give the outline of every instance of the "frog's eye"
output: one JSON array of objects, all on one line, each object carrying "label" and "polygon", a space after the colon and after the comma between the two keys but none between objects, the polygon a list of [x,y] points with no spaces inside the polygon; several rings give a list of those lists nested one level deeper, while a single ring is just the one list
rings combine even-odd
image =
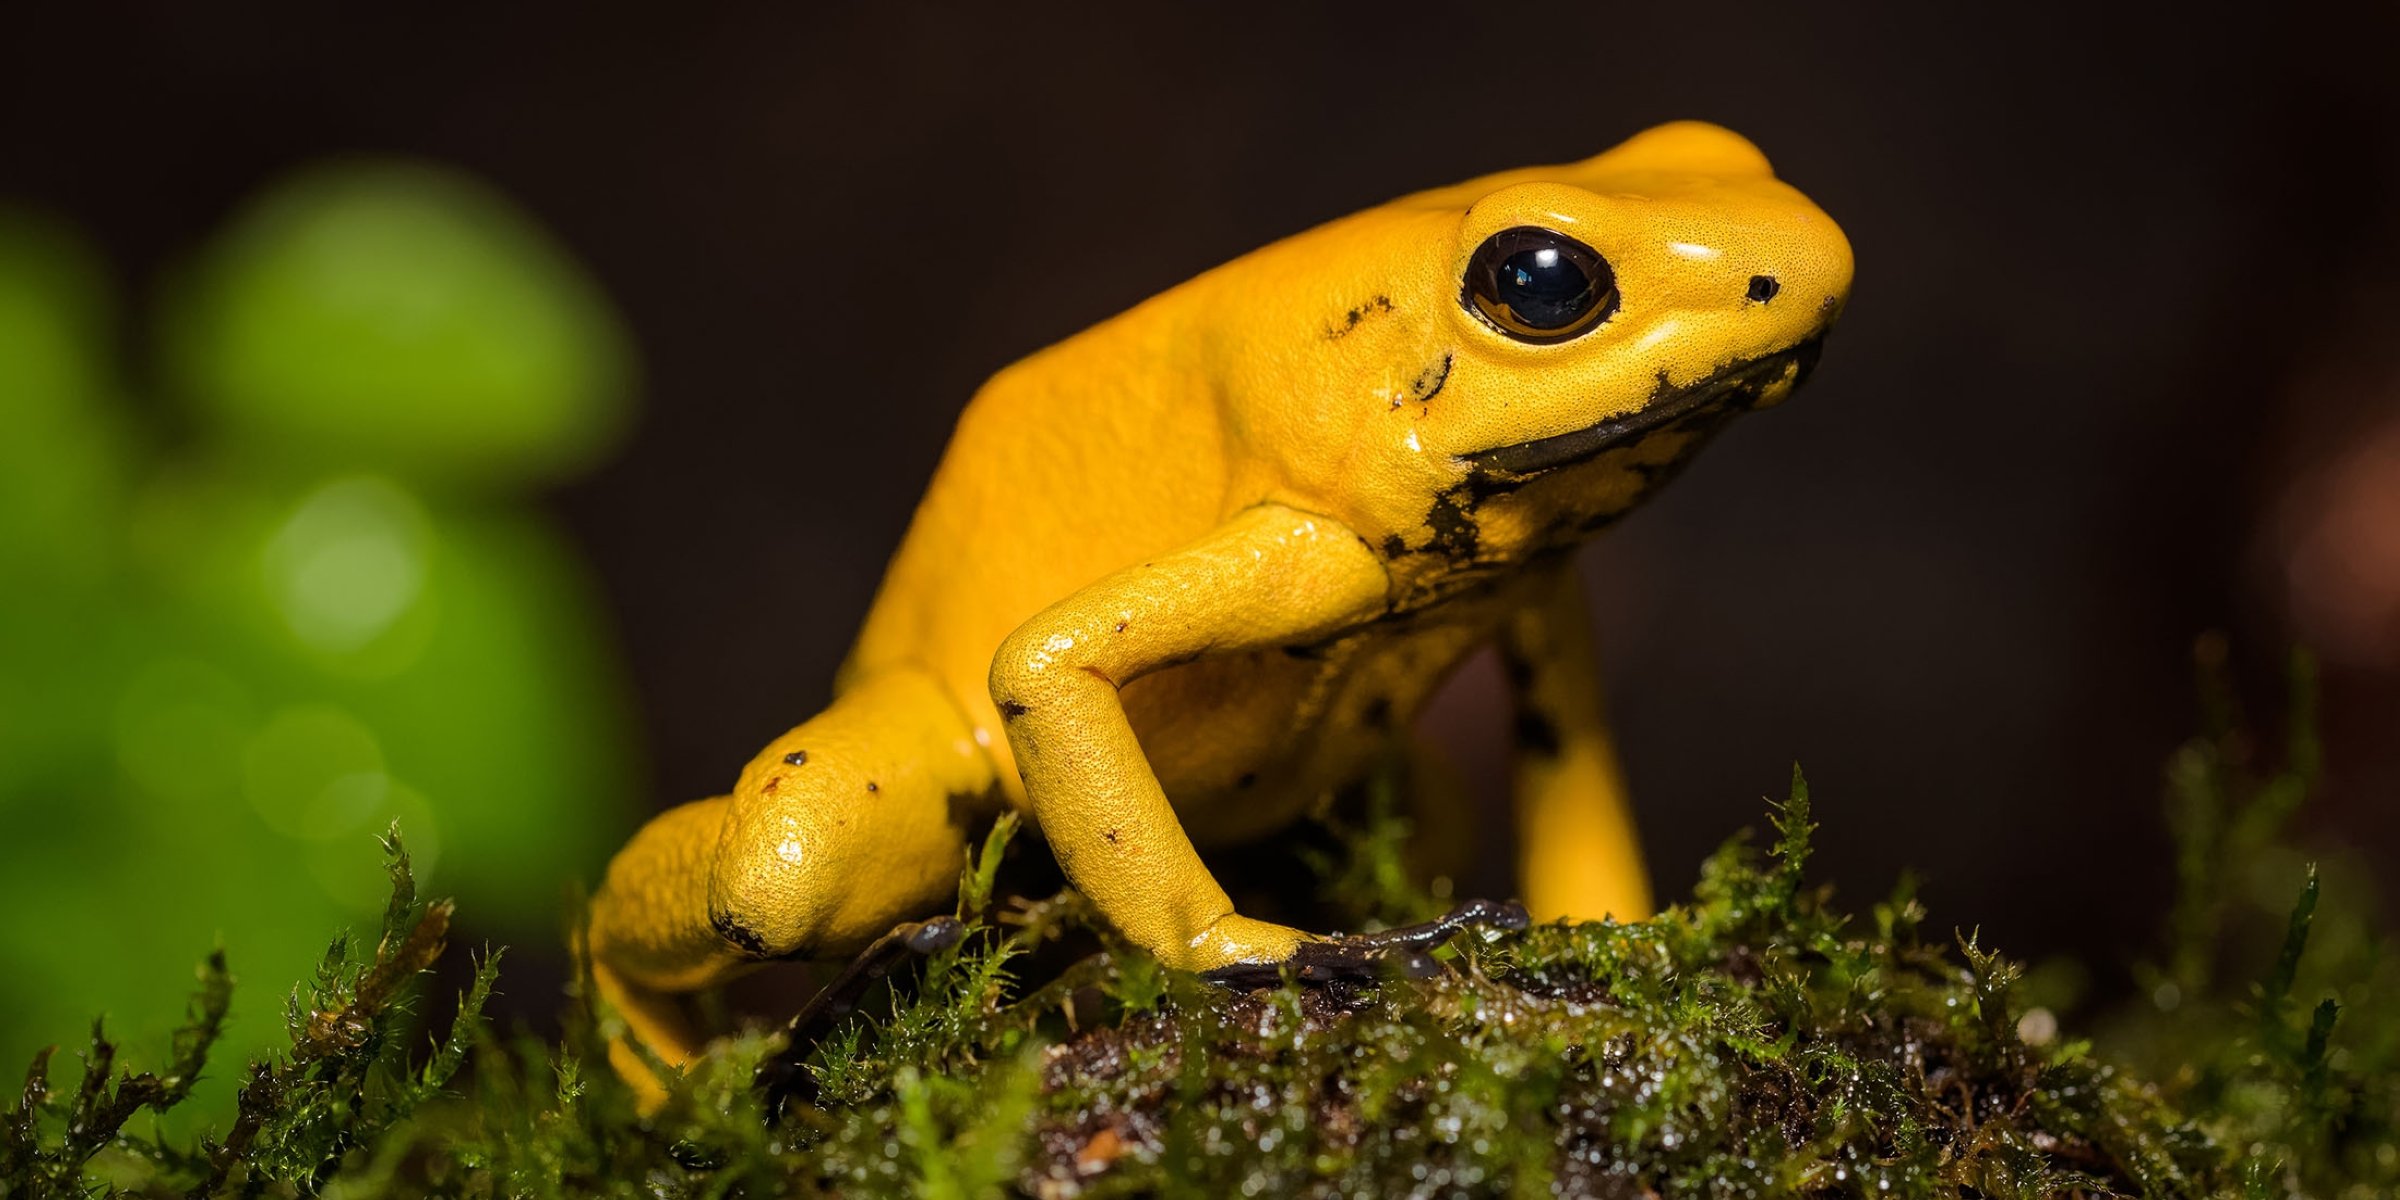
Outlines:
[{"label": "frog's eye", "polygon": [[1614,274],[1606,261],[1593,249],[1564,234],[1535,226],[1518,226],[1494,234],[1479,246],[1467,265],[1461,303],[1508,336],[1529,343],[1552,343],[1576,337],[1603,323],[1619,306]]}]

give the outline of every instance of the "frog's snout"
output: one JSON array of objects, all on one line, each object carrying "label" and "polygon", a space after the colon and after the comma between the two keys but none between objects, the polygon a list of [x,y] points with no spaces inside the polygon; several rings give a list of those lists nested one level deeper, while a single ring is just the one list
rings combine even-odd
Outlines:
[{"label": "frog's snout", "polygon": [[1855,268],[1852,248],[1844,232],[1819,210],[1801,200],[1775,227],[1771,251],[1753,266],[1745,286],[1741,304],[1762,310],[1766,319],[1796,341],[1826,335],[1842,316],[1851,290]]},{"label": "frog's snout", "polygon": [[1830,333],[1845,309],[1851,278],[1851,258],[1847,242],[1836,229],[1827,234],[1820,228],[1811,231],[1821,239],[1814,251],[1764,265],[1773,269],[1748,276],[1746,281],[1736,285],[1742,287],[1741,306],[1756,310],[1796,348],[1806,347],[1806,352],[1796,356],[1795,387],[1807,377],[1816,360],[1815,345]]}]

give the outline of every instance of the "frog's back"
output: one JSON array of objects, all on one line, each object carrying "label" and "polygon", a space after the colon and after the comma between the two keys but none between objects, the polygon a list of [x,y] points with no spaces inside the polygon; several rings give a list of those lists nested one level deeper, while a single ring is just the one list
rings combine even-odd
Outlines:
[{"label": "frog's back", "polygon": [[1179,288],[1002,370],[983,386],[967,406],[884,579],[837,686],[897,665],[929,670],[949,685],[976,724],[998,734],[984,686],[992,654],[1006,635],[1041,609],[1104,575],[1196,539],[1220,521],[1226,493],[1225,434],[1217,401],[1195,372],[1176,369]]}]

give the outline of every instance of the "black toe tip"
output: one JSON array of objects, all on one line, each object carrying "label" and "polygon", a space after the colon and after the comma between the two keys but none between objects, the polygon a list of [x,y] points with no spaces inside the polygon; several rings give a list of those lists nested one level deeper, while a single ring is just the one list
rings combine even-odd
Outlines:
[{"label": "black toe tip", "polygon": [[933,953],[956,944],[963,936],[965,929],[964,923],[955,917],[941,916],[920,923],[904,937],[909,950],[920,955]]}]

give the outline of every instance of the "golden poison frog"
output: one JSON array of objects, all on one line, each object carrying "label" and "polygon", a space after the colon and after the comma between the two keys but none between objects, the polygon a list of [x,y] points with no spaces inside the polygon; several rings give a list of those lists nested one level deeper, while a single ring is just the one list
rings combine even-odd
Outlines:
[{"label": "golden poison frog", "polygon": [[[1782,401],[1808,373],[1852,283],[1852,254],[1841,230],[1741,137],[1707,124],[1658,126],[1584,162],[1513,170],[1405,197],[1255,250],[998,372],[969,402],[823,710],[764,747],[725,794],[663,812],[617,854],[593,900],[587,946],[596,982],[636,1038],[671,1065],[698,1051],[671,998],[776,959],[846,957],[946,905],[970,828],[1008,807],[1037,823],[1067,877],[1124,938],[1173,967],[1233,982],[1359,977],[1394,949],[1420,948],[1465,922],[1648,916],[1652,903],[1610,737],[1572,551],[1666,481],[1733,415]],[[1238,913],[1198,850],[1274,834],[1385,759],[1445,674],[1484,645],[1497,645],[1518,711],[1513,777],[1524,906],[1473,904],[1443,923],[1360,938],[1326,938]],[[652,1099],[661,1094],[637,1054],[620,1042],[617,1065]]]}]

